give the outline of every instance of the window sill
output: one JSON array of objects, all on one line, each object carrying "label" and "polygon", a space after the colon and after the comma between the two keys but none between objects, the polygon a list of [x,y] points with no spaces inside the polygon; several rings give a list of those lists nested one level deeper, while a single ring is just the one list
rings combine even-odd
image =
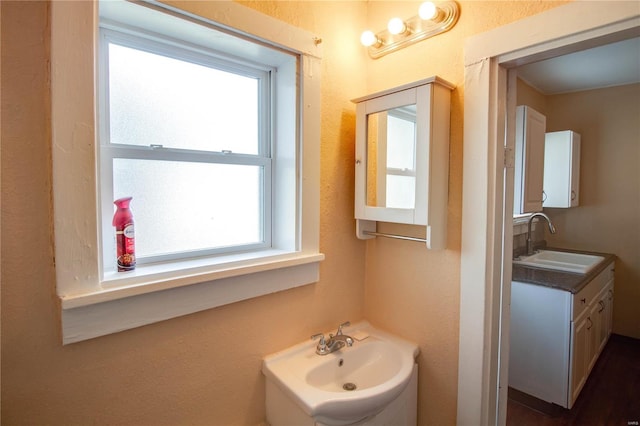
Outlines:
[{"label": "window sill", "polygon": [[108,274],[102,282],[99,290],[61,297],[62,315],[63,343],[67,344],[121,331],[259,296],[313,283],[319,280],[319,262],[325,258],[322,253],[285,253],[276,251],[236,255],[233,259],[225,258],[225,263],[216,264],[202,260],[185,261],[171,267],[160,265],[142,266],[131,272]]}]

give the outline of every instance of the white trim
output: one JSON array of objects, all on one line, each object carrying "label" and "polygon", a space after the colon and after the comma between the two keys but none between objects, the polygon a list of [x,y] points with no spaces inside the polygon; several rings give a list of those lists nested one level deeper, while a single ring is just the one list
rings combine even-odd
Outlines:
[{"label": "white trim", "polygon": [[[633,1],[586,1],[578,0],[569,4],[557,7],[546,12],[531,16],[484,33],[468,38],[465,42],[465,67],[485,58],[500,58],[500,62],[514,66],[536,61],[599,45],[630,38],[633,34],[638,35],[638,3]],[[620,36],[615,34],[628,31],[629,35]],[[578,42],[578,46],[572,45]]]},{"label": "white trim", "polygon": [[[285,254],[274,252],[269,256],[265,256],[265,252],[257,253],[251,253],[252,258],[243,259],[241,255],[233,256],[239,258],[232,263],[227,259],[216,269],[212,270],[210,265],[201,260],[195,260],[180,262],[182,268],[168,269],[174,265],[152,265],[124,273],[113,272],[106,277],[100,289],[75,295],[61,296],[62,308],[66,310],[125,298],[163,290],[171,289],[235,277],[320,262],[325,258],[322,254],[301,254],[295,253]],[[213,303],[211,307],[220,306]]]},{"label": "white trim", "polygon": [[156,9],[204,24],[215,23],[218,28],[225,28],[236,34],[242,34],[251,39],[270,42],[274,47],[281,47],[288,51],[293,50],[305,56],[313,57],[318,59],[322,57],[322,39],[318,36],[247,7],[238,4],[232,0],[220,0],[213,2],[193,2],[187,6],[189,10],[179,8],[154,0],[141,0],[140,3],[150,8]]},{"label": "white trim", "polygon": [[577,1],[470,38],[465,43],[464,157],[462,225],[459,356],[457,421],[459,425],[479,425],[506,424],[506,359],[500,365],[499,352],[505,355],[508,347],[508,303],[499,303],[500,297],[507,298],[511,277],[510,256],[508,239],[513,236],[509,228],[511,213],[507,206],[510,197],[504,195],[502,188],[513,188],[513,174],[505,174],[501,161],[504,155],[503,143],[504,114],[507,97],[505,69],[551,56],[631,37],[640,33],[640,16],[636,2],[588,2]]},{"label": "white trim", "polygon": [[[277,241],[284,250],[263,252],[261,258],[236,256],[232,262],[225,265],[193,265],[179,273],[146,267],[126,276],[124,285],[116,287],[100,279],[96,154],[97,145],[95,72],[97,65],[95,54],[98,37],[98,2],[53,2],[51,6],[51,86],[54,226],[57,293],[61,300],[63,344],[70,343],[242,300],[315,282],[319,280],[319,263],[325,256],[319,252],[320,112],[320,52],[313,35],[233,2],[222,2],[190,3],[186,6],[206,9],[206,13],[214,15],[220,20],[214,23],[191,12],[183,12],[192,21],[204,25],[224,26],[230,33],[237,20],[248,39],[267,38],[269,46],[276,46],[282,51],[281,58],[296,56],[298,61],[279,61],[284,71],[275,78],[292,77],[299,73],[298,85],[279,82],[279,87],[300,106],[300,116],[287,118],[284,127],[295,129],[276,135],[290,144],[298,144],[298,160],[285,153],[274,153],[273,158],[286,166],[286,172],[278,177],[302,200],[297,207],[277,214],[285,216],[275,226],[296,227],[297,240]],[[157,3],[143,2],[142,5],[158,10],[170,10],[173,16],[183,14],[177,9]],[[126,6],[140,8],[140,4],[117,2]]]},{"label": "white trim", "polygon": [[[166,36],[153,33],[149,30],[143,31],[132,23],[125,27],[112,20],[108,26],[104,25],[101,14],[99,33],[99,48],[98,99],[100,140],[98,153],[101,177],[100,183],[101,213],[102,276],[112,273],[117,267],[113,254],[115,250],[111,220],[113,212],[114,191],[112,187],[114,160],[145,160],[175,162],[229,164],[244,166],[258,166],[262,177],[259,189],[261,199],[260,216],[262,239],[242,245],[205,248],[179,253],[161,253],[145,257],[137,256],[137,266],[161,262],[165,263],[177,260],[206,256],[217,256],[245,251],[258,251],[272,246],[272,230],[271,217],[272,201],[281,211],[287,207],[279,206],[284,198],[292,205],[295,201],[295,197],[287,197],[287,191],[278,189],[287,187],[290,183],[280,180],[273,186],[271,148],[273,123],[271,123],[270,108],[276,109],[273,116],[278,117],[282,113],[289,117],[296,108],[295,94],[287,96],[279,92],[275,81],[278,68],[273,69],[263,64],[245,65],[236,60],[201,47],[197,49],[183,40],[170,39]],[[256,153],[226,153],[221,149],[217,151],[205,151],[188,148],[172,148],[168,146],[157,149],[143,144],[113,143],[110,133],[110,103],[109,88],[110,58],[109,47],[112,44],[173,59],[258,80],[259,136]],[[281,66],[288,68],[295,67],[296,59],[295,55],[285,55],[278,51],[276,55]],[[295,144],[276,150],[288,158],[295,157]],[[274,246],[282,250],[295,250],[296,246],[292,244],[287,246]],[[286,127],[282,127],[279,132],[296,129],[295,122]],[[264,50],[272,48],[256,49],[254,44],[253,52]],[[188,25],[183,34],[189,34]],[[286,231],[295,234],[295,228]],[[169,22],[177,26],[174,19]],[[288,77],[295,81],[295,75]]]},{"label": "white trim", "polygon": [[147,292],[140,296],[130,295],[124,298],[62,310],[63,344],[68,344],[125,330],[243,300],[316,282],[319,278],[319,266],[318,261],[322,259],[316,257],[312,263],[290,266],[289,268],[264,271],[248,280],[246,275],[226,278],[215,281],[168,289],[163,291]]}]

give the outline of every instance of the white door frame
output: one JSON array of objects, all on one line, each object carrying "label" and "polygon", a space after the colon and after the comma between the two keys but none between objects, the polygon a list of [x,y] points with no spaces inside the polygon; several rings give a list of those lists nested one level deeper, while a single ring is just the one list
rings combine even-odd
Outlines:
[{"label": "white door frame", "polygon": [[505,168],[505,151],[508,164],[513,151],[505,150],[505,139],[513,147],[513,128],[505,128],[505,123],[514,123],[515,101],[507,88],[515,85],[515,73],[508,73],[509,69],[528,63],[640,35],[640,7],[636,1],[576,1],[466,39],[465,46],[464,140],[460,317],[457,425],[504,425],[506,420],[508,356],[509,303],[502,303],[502,299],[509,300],[511,275],[513,180],[512,162]]}]

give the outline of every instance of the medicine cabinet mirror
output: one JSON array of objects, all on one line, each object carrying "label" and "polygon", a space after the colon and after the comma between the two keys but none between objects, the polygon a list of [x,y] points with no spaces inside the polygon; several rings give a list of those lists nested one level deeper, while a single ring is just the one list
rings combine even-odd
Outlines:
[{"label": "medicine cabinet mirror", "polygon": [[412,209],[415,208],[416,165],[416,105],[412,104],[374,113],[367,115],[367,152],[366,173],[367,187],[366,206]]},{"label": "medicine cabinet mirror", "polygon": [[353,100],[356,104],[356,170],[355,213],[358,237],[364,239],[380,236],[402,237],[377,233],[377,221],[427,226],[425,242],[429,248],[444,248],[446,244],[446,221],[448,181],[450,93],[454,86],[438,77],[428,79]]}]

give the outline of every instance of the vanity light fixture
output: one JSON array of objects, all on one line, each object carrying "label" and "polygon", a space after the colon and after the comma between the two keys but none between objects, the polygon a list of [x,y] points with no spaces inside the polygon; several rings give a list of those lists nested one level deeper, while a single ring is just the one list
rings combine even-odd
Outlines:
[{"label": "vanity light fixture", "polygon": [[362,33],[360,41],[366,47],[371,58],[376,59],[402,48],[449,30],[456,24],[459,14],[458,4],[454,1],[448,1],[432,2],[428,1],[421,4],[417,15],[405,20],[396,17],[390,20],[386,29],[376,33],[369,30]]},{"label": "vanity light fixture", "polygon": [[401,18],[395,17],[388,22],[387,29],[388,32],[393,35],[400,35],[404,34],[408,32],[408,28],[405,22]]},{"label": "vanity light fixture", "polygon": [[360,38],[361,44],[365,46],[365,47],[369,47],[372,46],[376,48],[382,46],[382,42],[372,31],[368,30],[363,32]]}]

